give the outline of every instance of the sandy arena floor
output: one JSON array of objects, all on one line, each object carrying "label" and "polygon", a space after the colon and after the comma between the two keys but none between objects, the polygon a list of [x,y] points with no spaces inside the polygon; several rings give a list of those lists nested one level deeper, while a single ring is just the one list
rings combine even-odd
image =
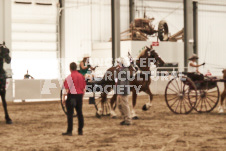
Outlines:
[{"label": "sandy arena floor", "polygon": [[199,114],[194,111],[188,115],[177,115],[171,112],[167,107],[163,96],[154,96],[153,106],[150,110],[145,112],[141,110],[142,106],[148,100],[148,96],[139,96],[136,111],[140,118],[139,120],[134,120],[132,126],[120,126],[121,116],[117,119],[112,119],[109,117],[103,117],[100,119],[95,118],[95,110],[93,105],[89,105],[87,100],[84,100],[84,104],[83,111],[85,119],[84,136],[77,136],[77,118],[74,122],[74,127],[73,136],[62,136],[61,133],[66,131],[66,117],[62,110],[59,102],[24,103],[9,103],[8,107],[10,115],[14,123],[13,125],[6,125],[4,120],[3,109],[4,108],[0,107],[0,150],[84,150],[104,151],[115,150],[119,151],[124,150],[138,150],[151,151],[156,150],[161,151],[165,150],[188,151],[194,150],[201,151],[226,151],[226,114],[218,114],[216,109],[210,113],[206,114]]}]

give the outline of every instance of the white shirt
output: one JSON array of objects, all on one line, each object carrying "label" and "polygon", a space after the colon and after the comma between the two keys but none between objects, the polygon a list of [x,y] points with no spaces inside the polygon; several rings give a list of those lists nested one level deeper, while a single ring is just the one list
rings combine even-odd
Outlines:
[{"label": "white shirt", "polygon": [[188,72],[197,72],[196,69],[197,71],[197,67],[194,67],[189,64],[194,63],[192,64],[197,65],[197,63],[192,61],[189,61],[188,64]]}]

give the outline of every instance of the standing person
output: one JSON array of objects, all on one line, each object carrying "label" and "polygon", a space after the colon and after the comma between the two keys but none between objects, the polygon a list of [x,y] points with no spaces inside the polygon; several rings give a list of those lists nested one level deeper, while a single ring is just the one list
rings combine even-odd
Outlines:
[{"label": "standing person", "polygon": [[24,76],[24,79],[31,79],[29,78],[34,79],[31,75],[28,74],[28,69],[27,72]]},{"label": "standing person", "polygon": [[[82,74],[81,74],[76,70],[77,68],[77,66],[75,62],[72,62],[70,65],[70,70],[71,74],[66,78],[64,82],[64,86],[65,90],[63,94],[63,104],[67,103],[66,104],[67,112],[67,119],[68,125],[66,133],[62,133],[62,135],[67,135],[71,136],[72,135],[73,125],[73,118],[74,108],[76,109],[78,120],[78,135],[83,135],[83,131],[84,121],[82,110],[83,99],[83,95],[85,91],[85,85],[86,87],[85,79]],[[67,99],[65,102],[65,97],[67,94]]]},{"label": "standing person", "polygon": [[[27,73],[24,75],[24,79],[34,79],[31,75],[30,76],[27,69]],[[25,102],[25,100],[22,100],[22,102]]]},{"label": "standing person", "polygon": [[97,69],[95,68],[97,67],[93,67],[90,65],[89,58],[89,54],[85,54],[82,61],[80,63],[80,71],[79,71],[85,78],[86,79],[92,80],[93,79],[93,75],[87,71],[90,69],[93,70]]},{"label": "standing person", "polygon": [[123,117],[124,115],[124,120],[119,124],[121,125],[131,125],[132,123],[132,121],[130,113],[130,109],[128,101],[128,96],[130,93],[129,82],[128,78],[129,70],[130,63],[128,58],[120,58],[118,59],[119,67],[119,71],[117,79],[117,90],[116,88],[117,96],[117,102],[119,110],[121,113]]}]

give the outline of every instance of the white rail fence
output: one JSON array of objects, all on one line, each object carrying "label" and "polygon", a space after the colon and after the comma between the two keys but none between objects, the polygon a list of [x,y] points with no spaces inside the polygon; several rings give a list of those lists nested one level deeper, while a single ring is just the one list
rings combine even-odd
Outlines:
[{"label": "white rail fence", "polygon": [[[63,79],[53,79],[49,80],[39,79],[29,80],[25,79],[27,80],[9,80],[12,82],[9,82],[8,87],[14,86],[13,87],[13,92],[7,91],[7,99],[8,101],[13,100],[11,101],[20,100],[60,100],[60,91],[63,83]],[[172,77],[168,76],[160,76],[155,74],[150,78],[152,78],[152,82],[150,86],[152,93],[156,95],[162,95],[165,93],[165,89],[167,84]],[[172,71],[180,70],[176,67],[162,67],[157,69],[172,69]],[[223,83],[218,83],[218,85],[220,89],[222,92],[224,87]],[[92,95],[92,93],[86,93],[84,97],[88,97]],[[218,76],[217,78],[222,78],[222,76]],[[112,92],[110,96],[114,93]],[[10,97],[13,96],[11,100]],[[141,93],[141,95],[143,94],[145,93]]]}]

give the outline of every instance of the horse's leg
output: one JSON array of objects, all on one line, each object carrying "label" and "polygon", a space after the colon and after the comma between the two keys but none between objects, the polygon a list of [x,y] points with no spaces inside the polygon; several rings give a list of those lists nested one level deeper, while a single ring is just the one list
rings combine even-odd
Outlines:
[{"label": "horse's leg", "polygon": [[151,91],[149,87],[148,88],[145,92],[146,93],[149,95],[149,102],[144,105],[142,109],[145,111],[146,111],[152,106],[153,94],[152,95]]},{"label": "horse's leg", "polygon": [[[100,117],[104,111],[103,108],[104,110],[104,102],[107,101],[107,93],[108,93],[112,90],[111,89],[109,86],[106,90],[107,92],[102,91],[104,92],[101,93],[101,108],[98,108],[96,114],[97,117]],[[104,90],[106,89],[102,89]]]},{"label": "horse's leg", "polygon": [[226,91],[225,89],[221,95],[221,100],[220,105],[223,106],[223,102],[226,96]]},{"label": "horse's leg", "polygon": [[[112,98],[111,99],[111,103],[110,101],[111,107],[111,114],[112,118],[116,118],[117,116],[116,112],[115,114],[115,109],[117,105],[117,94],[114,94]],[[115,103],[115,107],[114,105]]]},{"label": "horse's leg", "polygon": [[226,90],[224,90],[221,95],[221,100],[219,108],[219,113],[223,113],[224,111],[223,103],[226,96]]},{"label": "horse's leg", "polygon": [[107,98],[107,94],[104,92],[101,93],[101,98],[100,103],[101,101],[101,107],[99,108],[97,107],[96,117],[97,116],[99,118],[100,118],[103,112],[102,108],[103,110],[103,104],[106,100]]},{"label": "horse's leg", "polygon": [[12,124],[12,121],[9,116],[7,109],[7,105],[5,97],[6,92],[4,88],[3,91],[2,89],[0,93],[1,97],[3,106],[5,114],[6,123],[8,124]]},{"label": "horse's leg", "polygon": [[132,91],[132,110],[131,115],[132,113],[132,119],[138,119],[138,117],[135,112],[135,108],[136,104],[137,95],[136,91]]}]

